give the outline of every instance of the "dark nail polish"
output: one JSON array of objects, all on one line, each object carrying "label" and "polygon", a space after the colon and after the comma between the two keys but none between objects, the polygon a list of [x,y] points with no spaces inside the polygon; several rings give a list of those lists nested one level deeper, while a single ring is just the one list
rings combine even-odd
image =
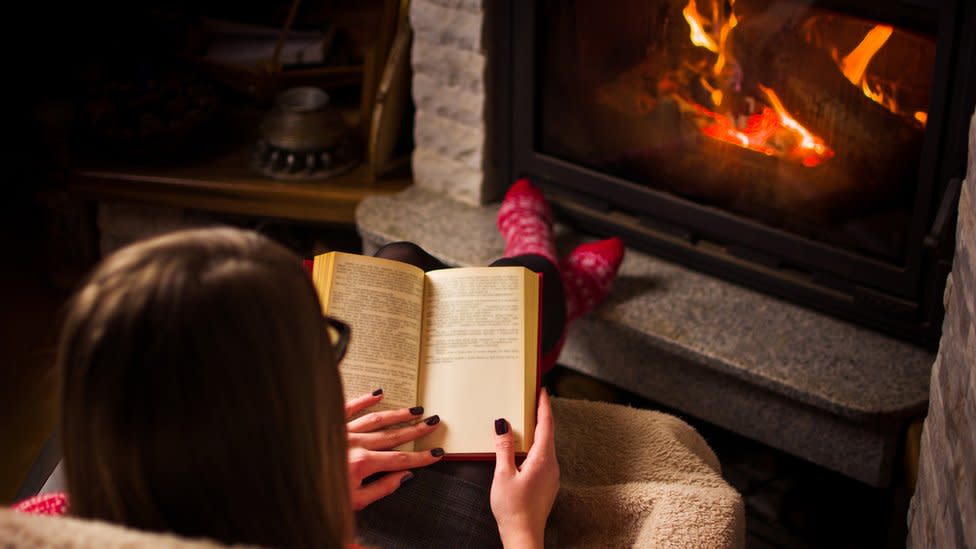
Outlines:
[{"label": "dark nail polish", "polygon": [[440,457],[444,455],[445,451],[441,448],[435,448],[430,451],[430,452],[432,456],[436,457]]},{"label": "dark nail polish", "polygon": [[400,483],[401,485],[415,477],[414,476],[413,472],[409,472],[401,478]]},{"label": "dark nail polish", "polygon": [[435,425],[440,422],[440,419],[438,415],[434,415],[424,420],[424,424],[425,423],[429,426],[431,426]]},{"label": "dark nail polish", "polygon": [[384,393],[382,388],[378,388],[372,392],[372,396],[378,396]]},{"label": "dark nail polish", "polygon": [[508,422],[504,418],[496,419],[494,424],[496,435],[502,435],[508,433],[509,427]]},{"label": "dark nail polish", "polygon": [[425,409],[421,406],[417,406],[409,409],[410,414],[415,415],[419,415],[423,414],[424,410]]}]

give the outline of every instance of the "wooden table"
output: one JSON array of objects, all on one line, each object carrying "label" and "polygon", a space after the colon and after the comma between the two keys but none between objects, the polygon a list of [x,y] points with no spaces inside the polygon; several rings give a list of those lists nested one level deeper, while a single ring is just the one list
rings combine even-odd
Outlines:
[{"label": "wooden table", "polygon": [[346,174],[322,181],[296,182],[272,180],[251,170],[249,163],[252,147],[248,145],[204,158],[161,166],[103,162],[80,166],[69,174],[67,188],[74,195],[84,200],[130,202],[245,216],[276,218],[300,222],[352,225],[355,221],[355,210],[360,201],[369,196],[396,193],[412,182],[406,169],[402,174],[373,181],[368,164],[361,164]]}]

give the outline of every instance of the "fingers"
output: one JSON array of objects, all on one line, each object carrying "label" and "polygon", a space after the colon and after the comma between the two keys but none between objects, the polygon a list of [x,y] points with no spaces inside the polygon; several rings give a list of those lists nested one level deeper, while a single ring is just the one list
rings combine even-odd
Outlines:
[{"label": "fingers", "polygon": [[555,460],[555,451],[554,436],[555,430],[550,398],[546,389],[540,389],[537,411],[537,420],[533,444],[526,457],[523,467],[533,467],[537,464],[544,464]]},{"label": "fingers", "polygon": [[511,476],[517,471],[515,463],[514,441],[514,437],[508,421],[504,417],[494,421],[495,437],[496,461],[494,475],[496,479],[503,476]]},{"label": "fingers", "polygon": [[439,448],[431,451],[403,452],[399,451],[374,451],[362,449],[355,449],[350,451],[349,462],[349,473],[351,478],[360,480],[381,472],[403,471],[408,469],[423,467],[439,461],[443,455],[443,450]]},{"label": "fingers", "polygon": [[365,394],[346,401],[345,406],[345,413],[347,421],[360,412],[378,403],[383,397],[383,393],[382,389],[378,389],[371,394]]},{"label": "fingers", "polygon": [[394,429],[362,433],[348,433],[349,447],[359,447],[371,450],[389,450],[408,442],[418,439],[429,434],[436,429],[439,423],[439,417],[435,415],[430,417],[423,421],[416,424]]},{"label": "fingers", "polygon": [[375,412],[364,415],[351,421],[347,425],[347,431],[351,433],[362,433],[376,431],[394,425],[417,419],[424,411],[422,407],[415,407],[379,412]]},{"label": "fingers", "polygon": [[398,471],[384,476],[370,483],[355,490],[352,496],[354,510],[358,511],[370,504],[393,493],[404,482],[413,477],[413,474],[409,471]]}]

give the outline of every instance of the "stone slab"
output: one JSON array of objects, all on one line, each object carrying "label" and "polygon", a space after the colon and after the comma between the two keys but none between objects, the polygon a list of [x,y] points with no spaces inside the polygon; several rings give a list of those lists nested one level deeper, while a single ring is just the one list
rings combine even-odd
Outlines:
[{"label": "stone slab", "polygon": [[[905,421],[925,415],[934,354],[878,333],[630,249],[613,293],[605,304],[575,324],[559,363],[874,485],[886,485],[901,428]],[[500,256],[504,244],[494,225],[497,205],[478,206],[459,203],[443,194],[414,186],[397,195],[365,199],[357,208],[357,227],[367,247],[398,240],[414,241],[448,264],[458,265],[484,265]],[[564,253],[583,237],[557,225],[557,244]]]}]

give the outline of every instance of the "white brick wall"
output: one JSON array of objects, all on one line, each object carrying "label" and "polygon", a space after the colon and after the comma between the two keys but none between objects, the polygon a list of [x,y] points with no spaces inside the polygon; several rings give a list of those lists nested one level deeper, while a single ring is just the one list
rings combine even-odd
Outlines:
[{"label": "white brick wall", "polygon": [[413,72],[412,93],[417,110],[414,127],[415,149],[412,157],[415,185],[441,192],[459,201],[475,205],[484,203],[486,196],[484,185],[485,152],[485,72],[486,62],[483,40],[483,0],[413,0],[410,9],[410,22],[413,30],[412,63]]}]

